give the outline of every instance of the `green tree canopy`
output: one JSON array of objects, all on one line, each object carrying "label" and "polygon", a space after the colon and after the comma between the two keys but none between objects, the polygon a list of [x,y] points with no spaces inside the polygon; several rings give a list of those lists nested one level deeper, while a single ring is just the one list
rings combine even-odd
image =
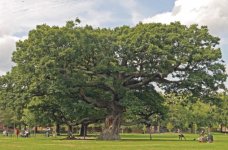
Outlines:
[{"label": "green tree canopy", "polygon": [[168,25],[157,23],[143,24],[141,23],[133,27],[124,26],[113,29],[97,28],[95,29],[89,26],[79,27],[74,22],[70,21],[62,27],[43,25],[38,25],[37,28],[29,32],[28,39],[17,42],[17,49],[12,56],[18,70],[18,75],[26,86],[27,93],[31,96],[44,96],[69,97],[82,100],[98,108],[106,108],[109,115],[106,117],[105,128],[100,137],[103,139],[119,139],[119,129],[121,122],[121,118],[126,109],[124,103],[128,98],[128,93],[134,91],[145,91],[149,84],[150,91],[157,93],[155,85],[166,92],[171,92],[186,93],[195,96],[207,96],[221,88],[224,88],[223,82],[226,80],[225,67],[221,59],[222,56],[221,51],[218,47],[219,42],[219,38],[212,36],[208,31],[207,27],[203,26],[192,25],[188,27],[177,22]]}]

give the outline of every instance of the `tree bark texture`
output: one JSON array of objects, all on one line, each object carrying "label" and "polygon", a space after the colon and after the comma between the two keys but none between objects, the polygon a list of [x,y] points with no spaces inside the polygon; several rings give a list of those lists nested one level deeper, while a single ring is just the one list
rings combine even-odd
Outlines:
[{"label": "tree bark texture", "polygon": [[56,126],[56,135],[59,136],[60,136],[60,124],[57,123]]},{"label": "tree bark texture", "polygon": [[106,117],[105,121],[105,125],[102,132],[98,138],[98,139],[105,140],[119,140],[120,138],[119,132],[121,124],[122,112],[123,112],[122,109],[118,108],[119,109],[114,110],[112,114]]}]

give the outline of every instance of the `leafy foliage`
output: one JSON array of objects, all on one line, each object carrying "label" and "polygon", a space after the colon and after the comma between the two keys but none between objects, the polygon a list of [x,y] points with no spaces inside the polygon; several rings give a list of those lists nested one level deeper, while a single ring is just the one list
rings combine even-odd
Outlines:
[{"label": "leafy foliage", "polygon": [[[77,122],[81,119],[87,116],[94,117],[108,114],[107,119],[113,119],[111,127],[107,126],[108,133],[112,133],[113,138],[118,138],[118,135],[121,117],[126,112],[137,117],[148,121],[151,116],[157,114],[164,114],[165,110],[162,97],[158,91],[159,88],[168,93],[174,93],[185,94],[202,99],[206,99],[224,87],[224,81],[226,80],[225,67],[221,58],[221,51],[217,46],[219,43],[219,38],[212,36],[208,31],[207,27],[203,26],[192,25],[188,27],[177,22],[167,25],[158,23],[144,24],[140,23],[134,27],[123,26],[113,29],[97,28],[95,29],[90,26],[80,27],[76,25],[81,22],[77,19],[76,22],[68,21],[64,27],[43,25],[39,25],[33,30],[29,32],[28,39],[17,42],[17,49],[13,54],[12,59],[16,65],[11,72],[1,79],[1,96],[2,102],[8,105],[12,102],[15,109],[23,114],[24,109],[29,107],[32,110],[47,113],[48,116],[55,116],[53,120],[59,120],[66,122]],[[7,101],[9,97],[16,97],[13,101]]]}]

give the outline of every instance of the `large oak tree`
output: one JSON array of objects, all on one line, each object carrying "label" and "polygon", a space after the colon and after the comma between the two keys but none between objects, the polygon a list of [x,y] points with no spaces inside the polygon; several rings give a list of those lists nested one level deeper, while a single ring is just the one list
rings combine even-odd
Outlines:
[{"label": "large oak tree", "polygon": [[113,29],[102,29],[98,28],[94,29],[90,26],[78,27],[74,22],[70,21],[65,26],[61,27],[44,25],[40,25],[35,29],[29,32],[28,39],[17,42],[17,49],[13,55],[13,60],[19,70],[19,74],[29,81],[27,87],[32,96],[47,95],[55,95],[73,97],[80,99],[98,108],[105,108],[109,115],[106,117],[104,129],[99,138],[108,140],[119,139],[119,130],[123,113],[127,110],[125,104],[129,100],[128,93],[136,91],[143,91],[149,87],[152,92],[156,93],[159,88],[166,92],[171,92],[186,93],[193,96],[208,96],[212,92],[224,87],[223,83],[226,79],[225,68],[221,58],[222,56],[221,51],[218,47],[219,42],[219,38],[212,36],[208,31],[207,27],[203,26],[192,25],[188,27],[179,23],[172,23],[168,25],[158,23],[144,24],[139,24],[133,27],[124,26]]}]

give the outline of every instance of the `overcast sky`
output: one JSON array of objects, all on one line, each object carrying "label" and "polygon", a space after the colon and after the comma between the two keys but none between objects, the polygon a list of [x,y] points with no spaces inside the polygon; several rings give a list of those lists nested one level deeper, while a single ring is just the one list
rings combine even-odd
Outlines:
[{"label": "overcast sky", "polygon": [[174,21],[181,21],[182,23],[187,25],[195,23],[208,26],[212,34],[221,37],[221,42],[220,47],[222,48],[223,58],[225,61],[228,69],[228,8],[228,0],[0,0],[0,76],[8,71],[9,71],[12,66],[11,57],[12,52],[15,50],[15,43],[17,40],[26,38],[29,30],[33,29],[36,25],[45,23],[51,25],[64,25],[67,20],[73,20],[77,17],[81,20],[83,25],[86,24],[92,25],[98,27],[114,27],[124,25],[128,25],[132,26],[136,24],[140,21],[145,22],[157,22],[168,23]]}]

